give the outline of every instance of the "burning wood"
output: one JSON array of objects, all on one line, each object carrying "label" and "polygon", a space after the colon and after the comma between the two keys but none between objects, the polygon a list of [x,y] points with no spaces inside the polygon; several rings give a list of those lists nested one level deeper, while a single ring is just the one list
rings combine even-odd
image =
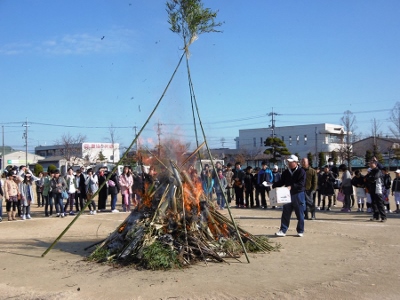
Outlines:
[{"label": "burning wood", "polygon": [[244,250],[241,245],[240,237],[247,251],[257,251],[268,252],[278,249],[279,245],[274,247],[264,238],[257,237],[238,227],[230,220],[218,212],[214,206],[203,193],[201,183],[193,183],[185,171],[179,172],[178,167],[171,161],[172,171],[168,182],[160,185],[157,189],[149,188],[143,196],[143,201],[91,255],[90,259],[100,262],[110,261],[122,264],[133,264],[150,269],[166,269],[185,266],[201,261],[227,262],[226,258],[238,258],[242,255]]}]

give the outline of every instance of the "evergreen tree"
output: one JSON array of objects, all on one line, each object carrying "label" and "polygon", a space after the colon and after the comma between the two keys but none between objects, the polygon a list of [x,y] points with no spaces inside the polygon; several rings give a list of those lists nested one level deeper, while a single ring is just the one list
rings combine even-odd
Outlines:
[{"label": "evergreen tree", "polygon": [[326,165],[326,161],[325,154],[323,152],[319,152],[318,168],[319,167],[321,168]]},{"label": "evergreen tree", "polygon": [[383,163],[383,158],[382,154],[379,149],[377,145],[373,145],[373,149],[372,153],[375,158],[381,163]]},{"label": "evergreen tree", "polygon": [[39,173],[43,172],[43,170],[44,170],[42,165],[40,164],[35,164],[34,169],[34,173],[36,177],[37,175],[38,177]]},{"label": "evergreen tree", "polygon": [[291,154],[288,149],[287,149],[285,144],[280,138],[276,137],[269,137],[264,141],[264,145],[268,147],[264,152],[264,154],[271,155],[272,155],[272,157],[269,162],[275,163],[279,160],[277,159],[282,157],[281,156],[289,155]]},{"label": "evergreen tree", "polygon": [[52,164],[48,166],[47,172],[50,173],[55,171],[56,169],[57,171],[57,167],[54,165]]},{"label": "evergreen tree", "polygon": [[104,155],[102,151],[100,151],[98,155],[98,160],[101,162],[108,160],[107,159]]},{"label": "evergreen tree", "polygon": [[308,154],[307,152],[307,156],[310,166],[314,165],[313,164],[313,156],[311,152],[309,152]]},{"label": "evergreen tree", "polygon": [[331,155],[332,159],[334,164],[336,165],[338,160],[337,152],[333,151],[332,150]]},{"label": "evergreen tree", "polygon": [[373,154],[371,150],[366,150],[365,157],[365,165],[368,166],[368,164],[372,159],[374,155]]}]

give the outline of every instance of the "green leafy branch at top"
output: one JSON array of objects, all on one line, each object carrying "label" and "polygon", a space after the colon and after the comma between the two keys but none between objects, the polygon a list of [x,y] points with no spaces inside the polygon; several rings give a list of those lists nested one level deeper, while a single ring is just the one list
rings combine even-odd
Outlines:
[{"label": "green leafy branch at top", "polygon": [[218,11],[213,11],[208,8],[204,8],[201,0],[171,0],[166,3],[169,17],[170,30],[181,35],[184,41],[185,47],[185,51],[188,52],[188,48],[198,37],[201,33],[218,32],[222,32],[216,29],[221,26],[221,22],[216,23],[215,19],[217,16]]}]

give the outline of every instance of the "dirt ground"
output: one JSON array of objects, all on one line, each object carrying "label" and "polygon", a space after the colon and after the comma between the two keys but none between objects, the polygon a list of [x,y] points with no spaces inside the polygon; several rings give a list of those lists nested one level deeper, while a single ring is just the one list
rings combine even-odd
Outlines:
[{"label": "dirt ground", "polygon": [[0,299],[336,299],[398,299],[400,276],[400,214],[390,214],[386,223],[370,222],[368,213],[341,213],[339,207],[330,212],[319,212],[315,221],[306,221],[304,238],[295,237],[296,220],[293,219],[287,236],[282,238],[273,237],[280,224],[281,210],[231,209],[239,225],[254,234],[270,236],[270,241],[283,245],[280,251],[267,254],[249,254],[250,264],[243,255],[240,262],[232,260],[229,264],[203,263],[182,270],[164,271],[138,271],[132,268],[114,268],[110,266],[84,261],[91,251],[84,248],[103,239],[110,233],[127,217],[127,213],[100,213],[94,216],[82,215],[55,247],[43,259],[42,254],[71,221],[73,217],[59,218],[44,218],[42,209],[33,206],[33,220],[9,222],[5,219],[0,225]]}]

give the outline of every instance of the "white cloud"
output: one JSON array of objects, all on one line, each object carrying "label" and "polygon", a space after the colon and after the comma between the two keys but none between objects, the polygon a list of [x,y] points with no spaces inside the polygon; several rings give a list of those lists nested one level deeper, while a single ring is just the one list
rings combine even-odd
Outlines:
[{"label": "white cloud", "polygon": [[65,34],[65,35],[48,38],[43,41],[28,43],[12,43],[0,46],[0,55],[13,55],[31,53],[43,53],[57,55],[73,55],[97,53],[107,53],[128,52],[132,50],[136,43],[136,32],[130,29],[118,28],[113,28],[100,35],[89,33],[85,33]]}]

